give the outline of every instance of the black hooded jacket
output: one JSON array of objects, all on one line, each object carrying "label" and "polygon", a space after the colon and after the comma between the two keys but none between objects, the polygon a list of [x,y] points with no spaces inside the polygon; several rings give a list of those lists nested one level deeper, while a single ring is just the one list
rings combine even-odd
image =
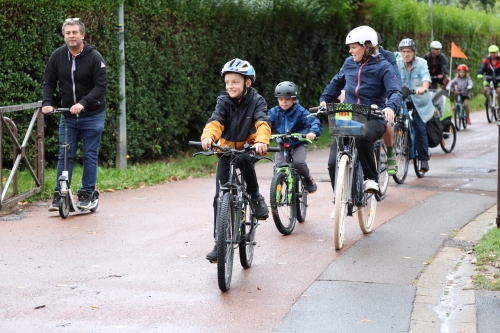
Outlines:
[{"label": "black hooded jacket", "polygon": [[[103,58],[99,52],[93,47],[85,43],[84,47],[81,53],[76,56],[73,66],[73,58],[66,44],[55,50],[50,57],[45,69],[43,87],[42,86],[43,98],[42,106],[52,106],[54,93],[59,82],[61,102],[61,107],[69,108],[78,103],[84,105],[84,111],[78,116],[82,117],[89,116],[101,112],[105,110],[105,95],[107,87],[107,69]],[[69,115],[75,118],[76,115]]]}]

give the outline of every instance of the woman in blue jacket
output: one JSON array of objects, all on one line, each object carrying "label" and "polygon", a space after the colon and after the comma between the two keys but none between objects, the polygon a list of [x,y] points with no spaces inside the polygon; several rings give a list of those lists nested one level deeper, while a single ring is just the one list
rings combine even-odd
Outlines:
[{"label": "woman in blue jacket", "polygon": [[[353,56],[346,59],[341,69],[333,78],[324,90],[319,100],[321,105],[335,101],[339,96],[342,89],[345,89],[345,103],[370,105],[375,104],[385,113],[385,120],[377,117],[372,117],[367,124],[365,137],[356,141],[357,148],[365,179],[364,184],[364,190],[368,192],[374,192],[379,190],[377,169],[375,163],[373,151],[373,144],[382,137],[386,130],[386,123],[394,121],[394,112],[400,108],[402,97],[400,78],[393,67],[378,51],[378,40],[376,31],[368,26],[361,26],[354,29],[347,35],[345,44],[350,46],[349,53]],[[330,151],[328,166],[332,189],[334,189],[337,148],[335,139]]]}]

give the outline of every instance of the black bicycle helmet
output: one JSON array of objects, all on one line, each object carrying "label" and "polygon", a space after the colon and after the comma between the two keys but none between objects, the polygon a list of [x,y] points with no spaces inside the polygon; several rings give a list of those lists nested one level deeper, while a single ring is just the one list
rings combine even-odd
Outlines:
[{"label": "black bicycle helmet", "polygon": [[409,38],[406,38],[400,41],[398,50],[401,52],[402,48],[410,48],[414,51],[416,52],[417,50],[417,45],[414,40]]},{"label": "black bicycle helmet", "polygon": [[274,95],[276,98],[280,97],[293,98],[297,98],[298,93],[297,92],[297,87],[293,82],[287,81],[285,81],[280,83],[276,86]]},{"label": "black bicycle helmet", "polygon": [[256,73],[254,67],[247,61],[237,58],[231,60],[226,63],[221,71],[221,75],[224,80],[224,78],[226,73],[232,72],[240,74],[247,78],[251,79],[253,84],[256,79]]}]

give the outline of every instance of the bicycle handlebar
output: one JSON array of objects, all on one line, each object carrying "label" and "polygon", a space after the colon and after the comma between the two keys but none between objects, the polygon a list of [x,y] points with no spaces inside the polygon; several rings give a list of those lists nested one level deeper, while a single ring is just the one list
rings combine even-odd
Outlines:
[{"label": "bicycle handlebar", "polygon": [[[314,107],[309,108],[309,111],[312,113],[306,117],[315,116],[318,114],[326,114],[328,113],[327,109],[329,109],[325,106],[321,105],[320,106]],[[371,114],[378,117],[385,118],[385,114],[380,110],[376,104],[372,104],[371,106],[370,104],[371,110],[370,114]],[[348,111],[351,112],[355,112],[356,114],[356,111]],[[343,111],[337,111],[340,112],[345,112]],[[344,103],[339,103],[342,104],[346,104]],[[331,103],[329,104],[333,104],[335,103]]]},{"label": "bicycle handlebar", "polygon": [[[307,134],[297,133],[289,133],[285,134],[275,134],[271,135],[271,139],[272,139],[276,141],[276,139],[285,138],[296,138],[300,141],[308,141],[306,142],[311,143],[313,142],[309,139],[307,139]],[[317,135],[316,138],[313,140],[315,141],[319,140],[318,139]]]},{"label": "bicycle handlebar", "polygon": [[[212,141],[211,147],[219,150],[223,153],[231,152],[238,153],[242,153],[254,150],[254,146],[249,146],[249,145],[245,143],[244,148],[240,150],[233,148],[228,147],[230,146],[223,147],[213,142]],[[201,147],[202,143],[198,141],[189,141],[188,144],[190,146],[196,146]],[[279,148],[275,147],[268,147],[267,151],[270,152],[279,152],[280,150]]]},{"label": "bicycle handlebar", "polygon": [[[53,111],[49,113],[45,113],[48,115],[58,113],[68,113],[70,112],[70,108],[53,108]],[[85,109],[82,109],[81,112],[84,112]]]}]

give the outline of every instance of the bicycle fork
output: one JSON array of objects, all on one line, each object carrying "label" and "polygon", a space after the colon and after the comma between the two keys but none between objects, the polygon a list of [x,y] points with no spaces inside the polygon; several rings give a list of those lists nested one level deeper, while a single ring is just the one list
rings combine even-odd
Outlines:
[{"label": "bicycle fork", "polygon": [[[286,192],[287,198],[287,204],[291,203],[293,199],[294,177],[292,170],[288,167],[281,167],[276,170],[276,173],[284,172],[286,174],[287,178],[287,194]],[[279,204],[281,200],[281,188],[277,188],[279,189],[276,192],[276,196],[275,201]],[[278,185],[281,186],[281,184]]]}]

